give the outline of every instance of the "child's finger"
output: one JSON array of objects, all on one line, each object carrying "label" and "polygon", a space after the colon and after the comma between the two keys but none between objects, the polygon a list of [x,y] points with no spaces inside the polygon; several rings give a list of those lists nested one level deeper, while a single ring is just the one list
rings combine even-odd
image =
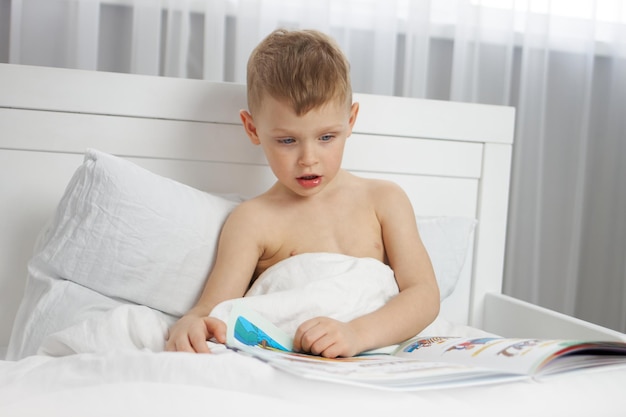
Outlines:
[{"label": "child's finger", "polygon": [[210,337],[214,337],[217,342],[221,343],[226,343],[226,324],[222,321],[209,317],[204,318],[205,325],[208,331]]},{"label": "child's finger", "polygon": [[207,345],[206,340],[207,339],[205,334],[195,334],[189,336],[189,339],[191,346],[195,352],[200,353],[211,353]]},{"label": "child's finger", "polygon": [[307,332],[318,324],[318,320],[319,319],[316,318],[307,320],[300,324],[295,333],[293,343],[293,347],[294,351],[309,351],[303,345],[303,337]]}]

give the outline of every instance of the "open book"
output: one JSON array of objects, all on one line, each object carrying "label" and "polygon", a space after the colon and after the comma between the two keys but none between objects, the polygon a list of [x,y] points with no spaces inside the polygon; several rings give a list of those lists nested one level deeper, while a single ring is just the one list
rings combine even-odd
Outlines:
[{"label": "open book", "polygon": [[265,361],[275,367],[302,377],[395,390],[411,390],[491,383],[539,377],[556,373],[614,364],[626,364],[626,343],[615,342],[495,338],[417,337],[391,348],[367,352],[356,357],[331,359],[293,352],[291,338],[281,330],[254,312],[236,304],[231,312],[227,334],[227,346]]}]

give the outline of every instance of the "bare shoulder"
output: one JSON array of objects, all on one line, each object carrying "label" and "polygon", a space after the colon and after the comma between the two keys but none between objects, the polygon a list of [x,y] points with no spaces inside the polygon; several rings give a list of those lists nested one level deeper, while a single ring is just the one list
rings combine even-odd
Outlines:
[{"label": "bare shoulder", "polygon": [[368,181],[372,191],[378,193],[380,193],[386,196],[402,195],[406,195],[403,189],[396,183],[392,181],[379,179],[365,179]]},{"label": "bare shoulder", "polygon": [[225,221],[220,237],[220,250],[224,253],[235,253],[241,258],[244,253],[254,257],[255,265],[267,245],[268,228],[267,214],[268,210],[262,199],[254,198],[245,201],[236,206]]},{"label": "bare shoulder", "polygon": [[264,222],[264,218],[268,211],[267,205],[262,196],[258,196],[244,201],[235,207],[227,219],[227,223],[232,224],[240,224],[246,227],[250,227]]},{"label": "bare shoulder", "polygon": [[393,181],[378,179],[361,178],[362,183],[365,188],[381,222],[391,219],[403,219],[414,216],[413,207],[408,196],[402,187]]},{"label": "bare shoulder", "polygon": [[367,191],[370,196],[380,203],[387,204],[403,201],[408,202],[408,197],[404,189],[395,182],[387,180],[356,177],[358,178],[357,182],[361,184]]}]

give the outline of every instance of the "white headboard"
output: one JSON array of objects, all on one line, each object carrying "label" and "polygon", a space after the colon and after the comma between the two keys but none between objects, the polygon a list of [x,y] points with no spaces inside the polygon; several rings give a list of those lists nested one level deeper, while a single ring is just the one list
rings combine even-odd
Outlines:
[{"label": "white headboard", "polygon": [[[246,106],[244,85],[158,77],[0,64],[0,346],[7,344],[12,322],[22,296],[27,264],[36,236],[54,209],[75,169],[81,164],[85,149],[89,147],[125,157],[153,171],[206,191],[256,195],[275,182],[260,149],[250,144],[241,127],[238,112]],[[419,216],[470,216],[478,220],[473,257],[466,279],[441,308],[449,318],[481,327],[484,293],[501,291],[514,120],[514,109],[506,107],[357,94],[354,99],[360,103],[359,118],[345,152],[344,167],[361,175],[393,179],[406,189]]]}]

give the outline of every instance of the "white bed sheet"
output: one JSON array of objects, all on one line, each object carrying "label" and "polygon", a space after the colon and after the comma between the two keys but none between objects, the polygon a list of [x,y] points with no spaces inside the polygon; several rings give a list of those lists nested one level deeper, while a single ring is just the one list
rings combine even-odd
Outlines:
[{"label": "white bed sheet", "polygon": [[[114,416],[118,415],[151,416],[208,414],[269,416],[294,415],[389,416],[400,413],[448,415],[565,416],[617,416],[626,414],[623,397],[626,380],[626,366],[554,376],[538,382],[531,380],[479,386],[424,390],[413,392],[393,392],[306,379],[282,372],[257,359],[225,349],[210,355],[162,352],[163,342],[171,318],[149,307],[125,304],[47,337],[37,354],[14,362],[0,360],[0,416]],[[362,298],[383,297],[375,286],[357,286],[361,291],[337,292],[343,296],[325,297],[324,312],[329,314],[345,304],[352,311],[360,311],[356,303]],[[282,291],[268,290],[247,299],[259,307],[303,302],[296,294],[300,284],[295,283]],[[479,337],[486,335],[484,331],[439,318],[421,334]],[[307,281],[307,290],[338,291],[338,286],[325,284],[327,279],[332,283],[337,277]],[[258,284],[272,285],[274,273],[284,283],[279,267]],[[336,270],[334,257],[328,267],[330,273]],[[303,262],[304,258],[294,258],[293,262]]]},{"label": "white bed sheet", "polygon": [[44,416],[65,416],[78,415],[101,416],[125,415],[144,416],[213,414],[230,415],[331,415],[388,416],[398,413],[481,416],[490,415],[523,416],[619,416],[625,413],[623,391],[626,380],[626,368],[612,368],[555,376],[540,382],[526,381],[494,385],[409,392],[390,392],[304,379],[279,371],[256,359],[229,351],[208,355],[124,350],[98,354],[80,354],[57,358],[42,356],[33,356],[17,362],[0,361],[0,415],[7,416],[39,415]]},{"label": "white bed sheet", "polygon": [[[181,353],[159,352],[165,327],[164,316],[146,307],[124,305],[99,318],[51,336],[38,355],[30,356],[19,361],[0,361],[0,416],[154,416],[203,414],[273,416],[302,415],[388,416],[401,413],[477,416],[495,415],[518,416],[608,416],[624,414],[623,388],[626,384],[626,366],[554,376],[541,381],[527,380],[500,384],[425,390],[413,392],[393,392],[301,378],[278,370],[255,358],[222,348],[209,355]],[[483,331],[439,318],[425,331],[430,334],[485,335]]]}]

